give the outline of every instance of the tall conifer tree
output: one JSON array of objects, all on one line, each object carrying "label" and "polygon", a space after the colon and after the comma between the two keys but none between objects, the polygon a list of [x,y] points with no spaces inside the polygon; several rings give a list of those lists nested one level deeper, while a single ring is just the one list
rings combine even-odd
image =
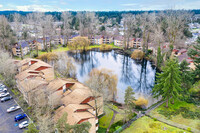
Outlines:
[{"label": "tall conifer tree", "polygon": [[157,79],[156,84],[153,89],[154,98],[155,97],[157,97],[162,96],[165,101],[166,99],[166,107],[168,107],[168,104],[171,97],[173,101],[172,103],[174,103],[174,99],[178,98],[179,94],[179,93],[181,90],[181,79],[179,67],[178,62],[173,59],[171,59],[167,61],[165,66],[163,67],[162,68],[163,73],[157,73]]}]

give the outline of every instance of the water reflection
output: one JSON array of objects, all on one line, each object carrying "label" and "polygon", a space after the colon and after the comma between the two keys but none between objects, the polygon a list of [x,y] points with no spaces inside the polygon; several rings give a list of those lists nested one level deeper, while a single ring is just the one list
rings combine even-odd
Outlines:
[{"label": "water reflection", "polygon": [[134,60],[127,56],[118,54],[113,51],[109,52],[89,51],[88,52],[75,54],[68,52],[67,54],[75,59],[75,64],[77,68],[77,77],[80,82],[84,82],[87,78],[88,77],[88,73],[94,68],[105,68],[113,70],[115,74],[117,74],[119,80],[117,85],[118,89],[117,96],[117,101],[123,103],[124,101],[124,97],[125,89],[129,86],[131,86],[134,90],[136,94],[135,95],[136,98],[142,96],[149,100],[149,106],[157,101],[157,99],[152,98],[151,91],[154,85],[156,69],[157,68],[153,67],[150,61],[144,60],[139,62]]}]

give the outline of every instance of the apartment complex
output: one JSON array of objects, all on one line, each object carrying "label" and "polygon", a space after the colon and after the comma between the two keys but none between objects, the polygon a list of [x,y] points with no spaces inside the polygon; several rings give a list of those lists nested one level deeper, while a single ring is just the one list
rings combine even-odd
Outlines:
[{"label": "apartment complex", "polygon": [[28,104],[31,105],[33,104],[33,97],[37,96],[44,92],[48,94],[48,100],[55,108],[59,107],[55,112],[54,118],[55,122],[66,112],[68,114],[67,123],[71,125],[78,124],[85,122],[90,122],[92,126],[90,129],[90,133],[95,133],[98,128],[98,116],[104,114],[103,113],[103,99],[101,96],[95,97],[91,89],[79,82],[75,80],[71,79],[58,78],[54,78],[54,70],[52,66],[40,60],[28,58],[21,61],[18,61],[17,66],[18,73],[15,78],[16,78],[16,82],[19,89],[23,95]]},{"label": "apartment complex", "polygon": [[22,57],[23,56],[30,52],[29,46],[28,42],[24,41],[20,41],[22,42],[15,43],[13,47],[12,48],[12,52],[14,56],[21,56],[22,53]]}]

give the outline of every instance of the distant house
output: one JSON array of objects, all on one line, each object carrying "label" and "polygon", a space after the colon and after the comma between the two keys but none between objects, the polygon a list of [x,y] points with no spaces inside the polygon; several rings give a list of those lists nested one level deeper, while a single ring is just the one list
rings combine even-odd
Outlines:
[{"label": "distant house", "polygon": [[114,45],[119,46],[121,46],[122,47],[124,43],[124,41],[123,36],[116,36],[118,37],[114,37]]},{"label": "distant house", "polygon": [[14,45],[12,48],[12,52],[14,56],[21,56],[22,53],[23,56],[29,53],[30,52],[29,45],[27,41],[22,41],[20,42],[19,42],[15,44]]},{"label": "distant house", "polygon": [[129,47],[133,48],[137,48],[141,47],[142,43],[141,45],[141,38],[132,38],[130,42],[129,43]]},{"label": "distant house", "polygon": [[109,36],[103,36],[103,44],[108,44],[113,43],[114,39],[113,41],[113,37]]},{"label": "distant house", "polygon": [[80,36],[77,34],[74,35],[72,35],[68,37],[65,35],[61,35],[61,36],[57,41],[59,44],[63,44],[68,42],[66,41],[71,42],[72,42],[73,38]]},{"label": "distant house", "polygon": [[90,37],[90,40],[91,44],[95,44],[99,45],[103,44],[103,39],[102,35],[98,35]]}]

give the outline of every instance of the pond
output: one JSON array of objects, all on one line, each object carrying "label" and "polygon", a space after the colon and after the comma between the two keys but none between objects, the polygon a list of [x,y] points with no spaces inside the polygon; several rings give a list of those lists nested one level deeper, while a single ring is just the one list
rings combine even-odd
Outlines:
[{"label": "pond", "polygon": [[152,97],[151,91],[154,85],[155,80],[156,68],[157,67],[153,66],[151,62],[147,60],[144,60],[139,62],[130,58],[129,56],[118,54],[113,50],[109,52],[89,51],[85,53],[74,54],[70,52],[66,53],[69,54],[67,55],[74,58],[77,71],[77,79],[81,82],[85,82],[88,77],[88,75],[93,68],[95,68],[99,69],[104,68],[112,70],[118,77],[117,93],[117,97],[116,98],[117,102],[124,103],[124,99],[125,89],[129,86],[130,86],[134,89],[135,95],[136,98],[143,97],[148,100],[148,106],[149,106],[157,102],[157,100]]}]

